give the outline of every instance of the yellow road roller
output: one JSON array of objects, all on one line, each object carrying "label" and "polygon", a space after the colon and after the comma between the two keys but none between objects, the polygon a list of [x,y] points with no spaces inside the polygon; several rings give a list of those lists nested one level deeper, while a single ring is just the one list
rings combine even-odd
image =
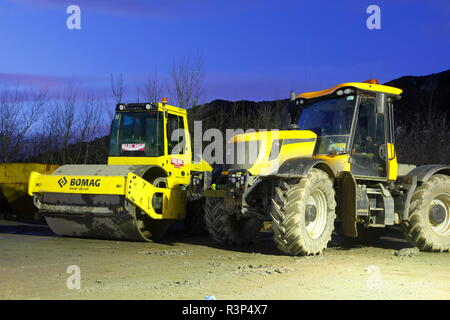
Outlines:
[{"label": "yellow road roller", "polygon": [[30,177],[28,191],[33,197],[34,204],[44,215],[49,226],[56,234],[63,236],[140,241],[148,241],[160,239],[165,233],[171,222],[184,219],[194,232],[202,224],[202,198],[204,185],[210,181],[212,168],[202,159],[193,159],[191,140],[188,129],[187,113],[185,109],[168,105],[164,99],[162,103],[121,103],[116,105],[116,112],[112,123],[108,164],[104,165],[62,165],[49,176],[33,171]]}]

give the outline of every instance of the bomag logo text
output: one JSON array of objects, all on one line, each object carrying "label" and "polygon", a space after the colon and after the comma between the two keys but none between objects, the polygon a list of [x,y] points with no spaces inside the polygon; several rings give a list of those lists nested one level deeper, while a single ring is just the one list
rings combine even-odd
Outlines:
[{"label": "bomag logo text", "polygon": [[100,185],[100,179],[80,179],[72,178],[70,181],[70,186],[89,187],[99,187]]}]

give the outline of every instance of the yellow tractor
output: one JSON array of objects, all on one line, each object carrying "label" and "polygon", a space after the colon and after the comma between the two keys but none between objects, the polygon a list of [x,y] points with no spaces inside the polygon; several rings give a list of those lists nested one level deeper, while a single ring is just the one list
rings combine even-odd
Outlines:
[{"label": "yellow tractor", "polygon": [[193,159],[186,110],[168,105],[164,99],[162,103],[127,103],[117,104],[115,116],[112,122],[108,165],[65,165],[60,167],[50,175],[44,175],[34,171],[30,176],[28,191],[34,198],[34,205],[44,214],[49,227],[58,235],[65,236],[142,241],[158,240],[163,236],[172,221],[183,219],[192,231],[196,231],[203,220],[202,209],[203,186],[210,178],[212,168],[201,159]]},{"label": "yellow tractor", "polygon": [[224,244],[244,244],[252,241],[260,230],[264,221],[270,221],[274,240],[279,249],[288,255],[317,255],[327,247],[336,224],[344,236],[364,242],[376,240],[385,226],[403,226],[407,240],[424,251],[449,251],[450,244],[450,165],[428,165],[416,167],[397,163],[394,136],[393,102],[401,97],[402,89],[381,85],[374,79],[359,83],[343,83],[326,90],[295,95],[291,93],[291,100],[286,106],[280,130],[248,133],[234,136],[227,147],[228,162],[213,188],[206,191],[205,216],[207,230],[215,241]]}]

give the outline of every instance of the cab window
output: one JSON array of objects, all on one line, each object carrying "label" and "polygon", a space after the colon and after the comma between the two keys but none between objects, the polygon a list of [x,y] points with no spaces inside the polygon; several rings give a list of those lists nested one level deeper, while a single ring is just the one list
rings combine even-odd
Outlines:
[{"label": "cab window", "polygon": [[352,173],[356,175],[364,176],[386,177],[386,162],[385,145],[386,141],[385,132],[385,115],[376,113],[375,105],[376,101],[375,96],[362,96],[355,131],[354,141],[352,151],[353,164],[352,165]]},{"label": "cab window", "polygon": [[184,121],[183,117],[168,113],[167,122],[167,128],[168,150],[169,154],[185,154],[185,140]]}]

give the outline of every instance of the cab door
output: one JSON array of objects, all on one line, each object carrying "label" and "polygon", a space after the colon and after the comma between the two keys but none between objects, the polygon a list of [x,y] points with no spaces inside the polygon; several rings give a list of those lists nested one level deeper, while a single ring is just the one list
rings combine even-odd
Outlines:
[{"label": "cab door", "polygon": [[390,137],[391,133],[388,108],[386,95],[382,93],[370,94],[363,93],[359,95],[359,103],[355,114],[356,118],[353,130],[353,142],[351,152],[351,173],[358,178],[366,178],[380,180],[386,180],[388,177],[388,157]]},{"label": "cab door", "polygon": [[166,123],[167,132],[166,133],[168,150],[167,150],[169,170],[176,178],[180,179],[180,183],[189,184],[190,179],[189,174],[189,167],[191,154],[189,148],[190,143],[186,143],[188,139],[185,128],[187,124],[185,123],[186,117],[169,111],[167,114]]}]

